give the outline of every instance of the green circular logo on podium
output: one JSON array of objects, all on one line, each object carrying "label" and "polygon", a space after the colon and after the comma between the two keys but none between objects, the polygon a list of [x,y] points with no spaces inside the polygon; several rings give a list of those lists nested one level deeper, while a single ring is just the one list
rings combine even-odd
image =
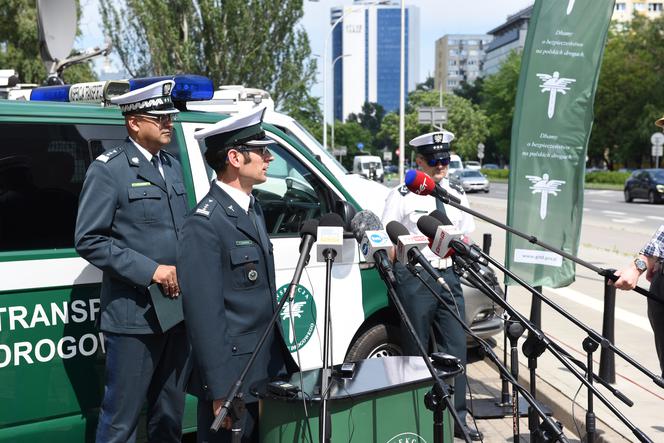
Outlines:
[{"label": "green circular logo on podium", "polygon": [[396,435],[386,442],[389,443],[427,443],[426,440],[416,433],[406,432]]},{"label": "green circular logo on podium", "polygon": [[[298,284],[295,291],[294,299],[285,303],[280,313],[281,325],[285,341],[289,352],[295,352],[297,348],[301,349],[307,344],[314,332],[316,325],[317,314],[315,302],[313,296],[306,287]],[[286,295],[290,283],[280,287],[277,291],[277,302],[281,301],[282,297]]]}]

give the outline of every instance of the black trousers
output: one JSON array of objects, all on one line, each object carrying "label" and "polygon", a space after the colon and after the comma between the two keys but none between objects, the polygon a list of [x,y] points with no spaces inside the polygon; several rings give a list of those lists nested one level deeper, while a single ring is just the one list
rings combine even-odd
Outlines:
[{"label": "black trousers", "polygon": [[[210,431],[210,427],[214,419],[212,408],[212,402],[199,399],[198,404],[197,427],[197,443],[231,443],[232,439],[232,432],[222,429],[215,433]],[[246,403],[247,410],[241,424],[242,434],[241,443],[258,443],[259,438],[258,415],[259,410],[257,401]]]},{"label": "black trousers", "polygon": [[[656,350],[662,374],[664,377],[664,304],[648,299],[647,303],[648,309],[648,317],[653,330]],[[659,269],[656,273],[652,281],[650,288],[650,292],[664,303],[664,265],[659,263]]]},{"label": "black trousers", "polygon": [[185,395],[184,389],[185,381],[184,367],[189,354],[189,346],[183,322],[163,334],[131,335],[126,334],[104,333],[106,355],[105,388],[96,435],[96,443],[119,442],[117,443],[135,442],[137,424],[143,405],[148,402],[147,432],[148,442],[179,443],[181,438]]},{"label": "black trousers", "polygon": [[[467,347],[465,334],[461,326],[453,317],[420,281],[417,277],[413,276],[402,264],[396,263],[394,269],[398,284],[396,290],[399,297],[410,320],[414,327],[418,337],[426,349],[428,345],[432,330],[438,350],[455,356],[460,359],[465,370],[467,359]],[[420,274],[431,287],[435,289],[451,309],[458,308],[458,312],[461,318],[465,320],[465,305],[460,282],[451,267],[440,272],[452,291],[451,293],[444,289],[430,276],[423,269]],[[466,379],[464,373],[455,378],[454,406],[461,420],[465,422],[467,412],[466,407]],[[402,335],[405,355],[420,355],[417,347],[404,325]]]}]

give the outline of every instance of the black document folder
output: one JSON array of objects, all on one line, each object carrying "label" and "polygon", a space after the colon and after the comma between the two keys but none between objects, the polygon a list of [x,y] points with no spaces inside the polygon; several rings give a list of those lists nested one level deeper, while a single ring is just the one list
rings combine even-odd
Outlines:
[{"label": "black document folder", "polygon": [[159,284],[153,282],[148,288],[152,303],[162,332],[165,332],[182,321],[183,321],[182,297],[181,293],[177,298],[171,298],[166,295]]}]

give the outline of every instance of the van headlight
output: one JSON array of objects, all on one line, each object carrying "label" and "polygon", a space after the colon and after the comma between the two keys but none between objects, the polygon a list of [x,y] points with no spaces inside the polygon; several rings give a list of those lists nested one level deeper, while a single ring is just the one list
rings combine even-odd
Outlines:
[{"label": "van headlight", "polygon": [[663,193],[664,193],[664,184],[659,184],[655,186],[657,187],[656,188],[658,192]]}]

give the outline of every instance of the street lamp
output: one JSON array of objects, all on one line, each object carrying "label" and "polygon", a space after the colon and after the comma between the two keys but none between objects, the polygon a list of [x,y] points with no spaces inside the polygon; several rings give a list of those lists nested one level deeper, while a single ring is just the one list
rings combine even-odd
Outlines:
[{"label": "street lamp", "polygon": [[[335,138],[334,131],[335,123],[334,108],[334,104],[333,107],[332,117],[331,130],[331,149],[334,150],[335,144]],[[331,65],[331,69],[333,73],[334,71],[334,66],[338,60],[339,61],[342,58],[350,56],[350,54],[341,54],[334,59]],[[332,83],[332,96],[334,100],[334,80]]]}]

